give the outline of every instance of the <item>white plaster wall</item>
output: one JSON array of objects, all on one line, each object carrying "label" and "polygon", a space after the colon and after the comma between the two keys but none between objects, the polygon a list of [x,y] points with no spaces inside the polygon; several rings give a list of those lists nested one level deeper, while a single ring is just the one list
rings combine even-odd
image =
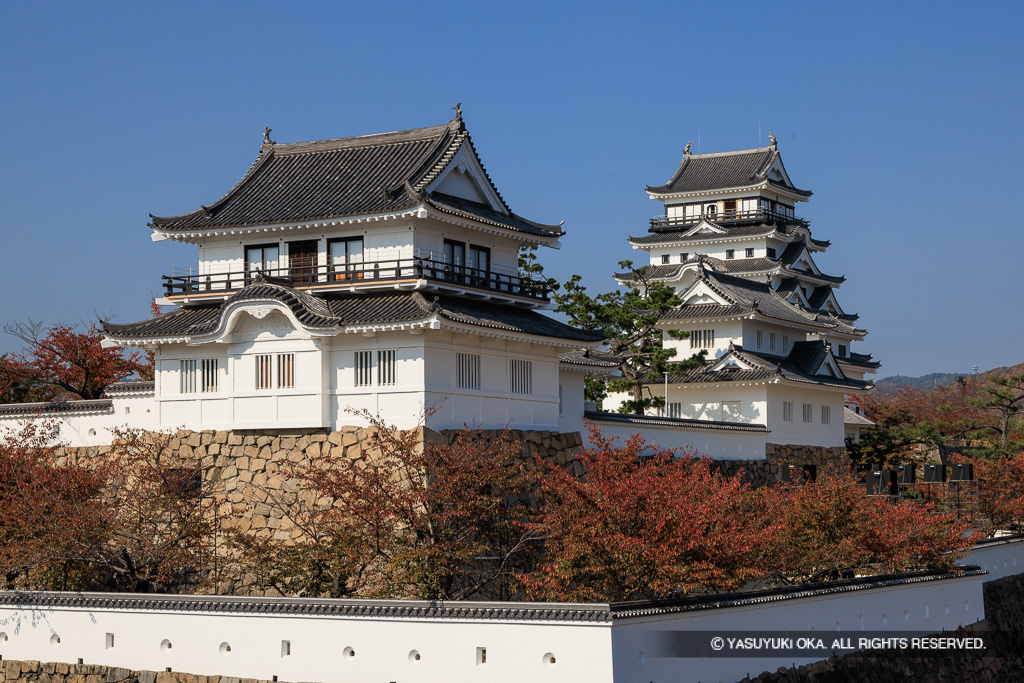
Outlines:
[{"label": "white plaster wall", "polygon": [[112,398],[112,410],[100,412],[90,410],[43,414],[33,417],[0,417],[0,433],[8,430],[16,432],[28,422],[46,423],[54,426],[53,443],[59,443],[73,447],[103,445],[109,445],[113,439],[113,430],[119,428],[135,428],[145,430],[157,430],[159,427],[156,410],[156,403],[152,394],[129,395]]},{"label": "white plaster wall", "polygon": [[585,407],[585,381],[586,373],[574,370],[569,370],[563,367],[559,372],[559,388],[561,399],[561,413],[559,417],[559,431],[563,433],[581,431],[581,421]]},{"label": "white plaster wall", "polygon": [[966,558],[960,561],[961,564],[975,564],[990,573],[983,578],[986,582],[1003,578],[1013,575],[1024,573],[1024,537],[1010,537],[1002,542],[990,542],[974,546]]},{"label": "white plaster wall", "polygon": [[792,655],[784,657],[696,657],[680,658],[652,656],[651,645],[660,631],[698,631],[707,633],[708,639],[719,633],[726,637],[730,631],[753,631],[766,636],[785,637],[785,631],[819,633],[821,639],[854,638],[865,632],[886,632],[897,638],[901,632],[934,633],[970,624],[984,618],[981,576],[964,577],[787,600],[772,603],[632,620],[615,626],[612,633],[615,682],[677,681],[684,683],[715,681],[736,681],[783,667],[800,666],[823,658],[819,656],[802,658]]},{"label": "white plaster wall", "polygon": [[[675,657],[659,648],[663,636],[678,632],[696,632],[711,637],[741,630],[782,637],[788,632],[815,632],[823,639],[848,638],[885,633],[889,636],[950,630],[984,619],[982,575],[970,575],[725,607],[645,617],[587,621],[529,621],[512,619],[352,616],[166,611],[76,607],[0,608],[0,652],[5,659],[74,662],[161,671],[165,668],[197,674],[294,681],[311,680],[328,682],[433,681],[455,682],[588,681],[641,683],[645,681],[733,681],[784,666],[806,664],[821,657]],[[478,648],[486,648],[486,663],[478,663]],[[383,606],[387,601],[348,601]],[[287,656],[282,640],[291,645]]]},{"label": "white plaster wall", "polygon": [[491,249],[491,262],[492,270],[505,273],[516,272],[518,265],[518,252],[521,242],[502,235],[492,234],[470,228],[431,219],[417,220],[413,239],[416,253],[422,255],[433,254],[435,258],[440,259],[444,253],[444,243],[446,239]]},{"label": "white plaster wall", "polygon": [[[743,321],[737,320],[726,321],[718,320],[705,322],[688,322],[684,324],[671,324],[673,328],[686,331],[714,329],[714,345],[707,349],[707,359],[720,358],[728,349],[730,341],[739,344],[743,337]],[[666,333],[663,338],[663,345],[667,348],[672,348],[676,350],[675,360],[685,360],[701,350],[701,348],[692,348],[690,339],[681,340],[673,339]]]},{"label": "white plaster wall", "polygon": [[[471,619],[452,620],[403,618],[281,616],[74,609],[57,608],[44,610],[0,610],[0,631],[7,633],[9,640],[0,643],[0,654],[9,659],[77,662],[159,671],[166,669],[208,675],[332,683],[429,682],[487,681],[515,683],[526,681],[612,681],[611,625],[607,623],[572,623]],[[478,647],[486,648],[486,664],[477,664]],[[281,656],[283,640],[291,643],[291,656]],[[107,633],[114,634],[114,648],[105,648]],[[545,663],[545,655],[554,655],[554,664]],[[55,634],[60,636],[60,645],[50,644]],[[171,643],[170,650],[160,647],[165,640]],[[224,643],[230,644],[230,652],[222,653]]]},{"label": "white plaster wall", "polygon": [[[843,416],[844,394],[841,389],[828,390],[811,387],[805,388],[778,384],[768,385],[766,408],[768,418],[767,425],[772,432],[770,442],[778,444],[799,444],[819,446],[843,446],[845,442],[845,426]],[[783,420],[783,401],[793,401],[793,420],[789,422]],[[802,423],[802,406],[805,402],[812,404],[812,423]],[[830,423],[826,425],[821,423],[821,405],[828,405],[830,409]]]},{"label": "white plaster wall", "polygon": [[[604,436],[616,437],[624,442],[635,433],[639,433],[649,445],[665,448],[679,448],[689,446],[699,453],[715,459],[763,459],[765,455],[765,444],[771,435],[761,432],[724,431],[712,429],[687,429],[683,427],[646,425],[642,426],[599,421],[595,421]],[[577,429],[583,434],[587,434],[585,420]],[[566,421],[563,425],[563,431],[575,431]]]},{"label": "white plaster wall", "polygon": [[[807,333],[792,328],[773,324],[758,320],[743,320],[741,344],[745,350],[777,355],[783,357],[787,355],[795,343],[807,339]],[[771,333],[775,334],[776,343],[774,352],[771,348]],[[757,345],[757,331],[762,333],[762,346]]]}]

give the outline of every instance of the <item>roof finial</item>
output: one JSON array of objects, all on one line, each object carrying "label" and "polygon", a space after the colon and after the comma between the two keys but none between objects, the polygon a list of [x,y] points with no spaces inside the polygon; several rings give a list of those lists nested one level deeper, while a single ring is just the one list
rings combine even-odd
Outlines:
[{"label": "roof finial", "polygon": [[274,140],[270,139],[270,133],[274,130],[269,127],[265,127],[264,137],[263,140],[263,144],[270,144],[272,145],[277,143]]},{"label": "roof finial", "polygon": [[773,132],[769,132],[768,136],[767,136],[771,146],[773,147],[777,147],[777,139],[774,135]]},{"label": "roof finial", "polygon": [[691,151],[692,143],[692,141],[688,141],[683,151],[684,151],[684,155],[690,155]]},{"label": "roof finial", "polygon": [[452,108],[456,113],[454,121],[462,121],[461,101],[454,106]]}]

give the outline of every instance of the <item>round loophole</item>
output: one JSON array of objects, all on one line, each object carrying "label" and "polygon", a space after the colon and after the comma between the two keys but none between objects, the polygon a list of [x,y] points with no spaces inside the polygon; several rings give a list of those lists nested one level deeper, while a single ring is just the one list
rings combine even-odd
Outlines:
[{"label": "round loophole", "polygon": [[222,656],[226,656],[226,655],[230,654],[232,649],[230,644],[226,642],[222,642],[219,647],[219,651]]},{"label": "round loophole", "polygon": [[54,633],[50,638],[50,642],[51,646],[55,647],[59,646],[61,642],[61,638],[58,634]]},{"label": "round loophole", "polygon": [[170,651],[172,648],[172,642],[167,639],[161,640],[160,647],[161,651]]},{"label": "round loophole", "polygon": [[420,662],[421,658],[421,654],[416,650],[412,650],[409,654],[408,659],[411,664],[416,664]]},{"label": "round loophole", "polygon": [[542,662],[544,666],[549,667],[556,665],[556,658],[552,653],[548,652],[543,655]]},{"label": "round loophole", "polygon": [[638,657],[638,661],[640,666],[644,666],[646,663],[646,657],[644,652],[640,650]]},{"label": "round loophole", "polygon": [[8,635],[4,632],[0,632],[0,643],[4,643],[8,641]]},{"label": "round loophole", "polygon": [[346,659],[354,658],[356,653],[354,649],[350,646],[344,648],[343,653],[343,657]]}]

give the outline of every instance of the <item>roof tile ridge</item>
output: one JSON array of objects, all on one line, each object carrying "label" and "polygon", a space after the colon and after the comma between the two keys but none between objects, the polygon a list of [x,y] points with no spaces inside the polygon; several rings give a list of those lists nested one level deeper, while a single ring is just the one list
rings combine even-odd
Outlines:
[{"label": "roof tile ridge", "polygon": [[400,130],[347,137],[274,144],[279,154],[291,155],[296,154],[307,154],[392,144],[413,143],[434,137],[448,129],[448,123],[435,126]]},{"label": "roof tile ridge", "polygon": [[773,146],[768,146],[764,147],[761,147],[727,151],[697,154],[690,155],[692,159],[698,159],[722,157],[730,156],[747,155],[751,154],[769,152],[773,150]]},{"label": "roof tile ridge", "polygon": [[150,221],[147,226],[157,230],[159,223],[166,223],[196,215],[201,213],[205,217],[210,218],[231,198],[241,190],[275,155],[275,145],[262,145],[258,154],[248,169],[232,188],[219,199],[208,205],[200,205],[200,208],[183,214],[161,217],[149,213]]}]

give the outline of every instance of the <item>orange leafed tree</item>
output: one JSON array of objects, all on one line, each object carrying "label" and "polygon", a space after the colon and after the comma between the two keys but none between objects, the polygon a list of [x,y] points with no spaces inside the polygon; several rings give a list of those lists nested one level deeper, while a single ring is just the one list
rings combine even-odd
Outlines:
[{"label": "orange leafed tree", "polygon": [[760,574],[761,555],[776,531],[777,523],[761,514],[748,487],[741,483],[740,475],[725,477],[713,470],[712,462],[689,451],[678,452],[650,449],[638,434],[620,444],[591,427],[590,446],[581,453],[582,478],[557,466],[548,466],[542,488],[545,499],[540,527],[545,538],[545,558],[536,571],[520,577],[530,595],[539,599],[569,601],[652,599],[699,591],[733,589]]},{"label": "orange leafed tree", "polygon": [[101,397],[107,385],[137,375],[145,379],[152,379],[152,366],[146,363],[143,354],[137,351],[126,354],[119,348],[104,348],[101,344],[104,335],[93,323],[83,332],[76,326],[59,324],[46,328],[41,323],[31,322],[5,326],[5,331],[23,341],[25,347],[21,352],[9,354],[0,361],[0,393],[10,395],[22,386],[21,400],[40,400],[95,399]]}]

